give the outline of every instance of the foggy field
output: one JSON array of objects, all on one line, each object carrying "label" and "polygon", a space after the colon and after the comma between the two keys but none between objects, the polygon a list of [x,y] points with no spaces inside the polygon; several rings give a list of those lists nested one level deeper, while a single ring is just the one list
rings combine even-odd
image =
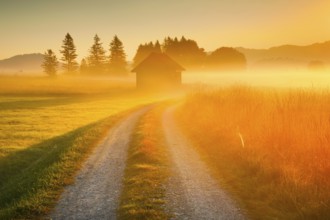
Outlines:
[{"label": "foggy field", "polygon": [[301,71],[294,71],[290,72],[286,71],[276,71],[272,72],[268,71],[258,71],[260,72],[249,71],[242,73],[222,73],[210,72],[204,71],[206,72],[184,72],[182,76],[184,83],[197,83],[208,84],[216,86],[246,85],[253,86],[264,87],[287,88],[310,88],[314,89],[323,88],[330,88],[330,71],[318,73],[319,72]]},{"label": "foggy field", "polygon": [[[0,218],[40,217],[48,213],[55,204],[65,185],[72,183],[76,172],[93,149],[115,123],[139,106],[175,98],[177,102],[183,103],[177,113],[177,120],[208,166],[212,168],[219,182],[251,217],[256,219],[266,216],[270,218],[288,218],[292,219],[328,217],[329,185],[329,145],[330,79],[326,73],[312,74],[307,72],[292,74],[261,74],[238,73],[217,74],[213,73],[185,73],[183,77],[184,89],[179,93],[186,93],[185,97],[153,91],[140,91],[136,89],[133,79],[77,77],[59,77],[54,79],[42,77],[0,77]],[[165,107],[156,103],[157,114],[151,113],[152,118],[141,120],[133,136],[132,146],[140,142],[139,147],[147,147],[160,154],[165,153],[159,146],[165,146],[159,120]],[[140,215],[149,210],[142,201],[140,184],[136,185],[144,175],[136,175],[131,161],[125,175],[132,176],[134,181],[126,183],[121,199],[120,215],[129,218],[129,210],[140,210]],[[159,205],[167,202],[164,197],[164,189],[158,187],[165,181],[166,177],[156,178],[157,173],[165,172],[161,166],[151,164],[155,170],[147,174],[149,179],[142,185],[160,199],[152,206],[156,213],[152,215],[166,216],[171,215]],[[145,157],[160,157],[153,154],[149,151],[143,151]],[[129,193],[134,193],[134,201],[129,199]],[[144,196],[143,201],[149,201],[149,196]],[[164,156],[162,163],[169,165]],[[154,181],[158,183],[153,186],[149,184]],[[138,162],[144,164],[142,157]]]},{"label": "foggy field", "polygon": [[0,26],[4,33],[0,35],[0,220],[45,219],[60,220],[64,219],[161,220],[175,219],[202,220],[330,220],[330,0],[252,1],[243,0],[177,1],[118,1],[110,0],[0,1]]},{"label": "foggy field", "polygon": [[135,82],[133,77],[121,78],[99,77],[82,77],[80,76],[76,77],[60,76],[56,78],[43,77],[39,76],[0,76],[0,95],[7,96],[23,96],[27,98],[27,100],[29,96],[59,96],[82,95],[110,94],[127,92],[135,89]]}]

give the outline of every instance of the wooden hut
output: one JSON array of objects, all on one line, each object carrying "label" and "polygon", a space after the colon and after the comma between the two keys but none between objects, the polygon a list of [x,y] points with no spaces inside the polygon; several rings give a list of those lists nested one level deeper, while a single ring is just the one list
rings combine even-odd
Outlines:
[{"label": "wooden hut", "polygon": [[185,70],[184,68],[172,59],[167,55],[163,53],[151,53],[150,55],[135,67],[132,71],[136,73],[136,82],[137,88],[148,89],[163,89],[179,87],[181,84],[181,72]]}]

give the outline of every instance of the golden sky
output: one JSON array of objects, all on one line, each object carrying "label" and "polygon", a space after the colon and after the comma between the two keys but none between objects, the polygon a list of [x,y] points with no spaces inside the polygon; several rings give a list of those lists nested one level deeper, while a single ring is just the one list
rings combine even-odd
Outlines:
[{"label": "golden sky", "polygon": [[103,46],[107,49],[112,38],[116,33],[123,42],[129,59],[131,59],[140,43],[158,39],[162,41],[165,36],[184,36],[195,40],[208,52],[222,46],[240,46],[252,48],[266,48],[283,44],[294,44],[303,45],[330,40],[330,0],[324,0],[55,0],[0,0],[0,59],[19,54],[39,52],[43,52],[47,49],[53,49],[58,55],[63,38],[67,32],[71,34],[75,42],[80,59],[87,55],[88,50],[93,42],[93,36],[97,33],[103,42]]}]

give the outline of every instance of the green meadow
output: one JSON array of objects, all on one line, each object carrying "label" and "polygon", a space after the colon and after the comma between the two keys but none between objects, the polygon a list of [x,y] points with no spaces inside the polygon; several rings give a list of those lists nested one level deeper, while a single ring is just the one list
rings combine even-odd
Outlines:
[{"label": "green meadow", "polygon": [[128,80],[122,81],[108,79],[72,78],[60,77],[56,79],[42,78],[32,78],[2,77],[0,83],[0,219],[21,218],[33,218],[42,216],[48,213],[65,185],[72,182],[75,172],[81,166],[81,162],[116,122],[133,108],[162,99],[158,96],[139,92],[134,89],[134,84]]}]

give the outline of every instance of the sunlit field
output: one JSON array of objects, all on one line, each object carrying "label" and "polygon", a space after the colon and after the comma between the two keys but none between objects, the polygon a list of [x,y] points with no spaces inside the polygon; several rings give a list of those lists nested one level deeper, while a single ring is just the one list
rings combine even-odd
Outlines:
[{"label": "sunlit field", "polygon": [[267,1],[263,0],[155,1],[146,0],[132,1],[97,0],[17,1],[0,1],[0,26],[4,33],[0,35],[0,220],[51,219],[106,219],[131,220],[158,219],[311,220],[330,220],[330,0],[313,0]]},{"label": "sunlit field", "polygon": [[154,93],[142,93],[135,90],[132,81],[102,79],[80,78],[69,78],[63,77],[55,79],[41,78],[28,78],[10,77],[1,79],[0,84],[0,192],[0,218],[4,219],[21,218],[36,218],[47,214],[50,208],[59,195],[63,186],[72,181],[76,170],[78,170],[83,160],[115,123],[131,109],[157,101],[161,100],[165,97]]},{"label": "sunlit field", "polygon": [[198,149],[219,175],[221,180],[249,212],[253,219],[329,219],[330,201],[330,147],[330,94],[329,90],[285,89],[259,89],[242,86],[221,89],[209,89],[205,87],[195,88],[187,97],[185,101],[178,111],[177,118],[186,132]]},{"label": "sunlit field", "polygon": [[[330,189],[330,164],[328,159],[330,155],[330,115],[330,103],[329,80],[327,74],[319,74],[315,78],[307,75],[286,77],[285,75],[258,75],[245,73],[219,74],[187,74],[183,76],[184,87],[189,90],[177,112],[177,120],[200,154],[210,167],[222,186],[230,192],[233,197],[252,219],[329,219]],[[133,79],[72,77],[61,76],[55,79],[40,77],[1,77],[0,88],[0,218],[34,218],[47,215],[56,202],[64,187],[72,182],[76,172],[84,160],[114,124],[138,107],[174,97],[165,93],[137,90]],[[152,147],[164,145],[158,120],[161,115],[161,109],[155,114],[149,114],[140,120],[130,145],[137,147],[154,140]],[[127,218],[131,215],[129,210],[140,210],[139,216],[150,211],[139,197],[140,187],[130,191],[128,187],[137,187],[131,182],[124,182],[124,191],[121,198],[120,216]],[[156,197],[163,193],[163,187],[156,190],[148,185],[156,181],[159,187],[165,180],[165,176],[144,173],[151,179],[145,179],[145,187],[154,193]],[[162,205],[165,201],[157,201],[153,207],[152,216],[165,214]],[[143,177],[135,178],[135,161],[128,162],[127,174],[137,180]],[[133,193],[136,200],[134,206],[126,207],[131,201],[128,193]],[[159,157],[163,151],[146,156]],[[143,163],[143,158],[138,158],[138,163]],[[151,194],[144,198],[147,202]]]},{"label": "sunlit field", "polygon": [[287,71],[285,70],[281,71],[277,70],[275,71],[247,71],[242,73],[208,72],[202,72],[184,73],[182,77],[185,83],[195,83],[210,84],[216,86],[228,86],[241,84],[246,85],[261,87],[286,88],[330,88],[330,70],[322,72],[315,72],[299,70],[295,71]]},{"label": "sunlit field", "polygon": [[122,93],[124,88],[126,90],[135,88],[135,82],[133,77],[124,78],[94,77],[88,77],[74,76],[70,77],[60,76],[56,78],[43,77],[37,76],[18,77],[12,76],[0,76],[0,96],[9,95],[8,99],[13,99],[14,95],[23,96],[65,96],[76,95],[107,94]]},{"label": "sunlit field", "polygon": [[[155,97],[138,94],[133,93],[133,85],[128,82],[114,82],[107,80],[69,79],[57,79],[53,80],[45,79],[30,79],[10,78],[2,82],[0,94],[6,93],[8,94],[0,96],[0,155],[4,156],[9,152],[25,148],[44,140],[70,131],[74,129],[135,106],[151,102]],[[19,92],[19,96],[15,94]]]}]

